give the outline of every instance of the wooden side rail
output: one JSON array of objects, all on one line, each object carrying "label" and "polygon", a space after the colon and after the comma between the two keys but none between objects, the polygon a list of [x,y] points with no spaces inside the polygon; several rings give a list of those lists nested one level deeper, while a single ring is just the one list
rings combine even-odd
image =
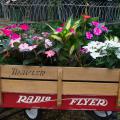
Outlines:
[{"label": "wooden side rail", "polygon": [[62,82],[63,76],[63,69],[62,68],[58,68],[58,75],[57,88],[57,106],[61,106],[62,104],[62,96],[63,86]]},{"label": "wooden side rail", "polygon": [[119,79],[118,92],[118,107],[120,107],[120,70],[119,72]]}]

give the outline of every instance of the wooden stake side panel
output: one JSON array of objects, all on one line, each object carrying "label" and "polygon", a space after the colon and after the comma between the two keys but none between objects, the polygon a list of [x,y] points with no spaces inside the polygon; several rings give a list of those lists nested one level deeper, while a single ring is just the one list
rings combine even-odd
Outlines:
[{"label": "wooden stake side panel", "polygon": [[[32,80],[34,81],[28,80],[13,80],[3,79],[1,80],[2,88],[2,92],[9,93],[17,93],[38,94],[57,94],[57,81],[38,81]],[[79,85],[78,82],[63,82],[63,90],[62,94],[65,95],[90,95],[94,96],[98,95],[107,96],[117,96],[118,88],[118,83],[101,83],[85,82],[79,82]]]},{"label": "wooden stake side panel", "polygon": [[[28,79],[34,79],[45,80],[43,79],[52,80],[58,80],[58,70],[60,67],[46,67],[33,66],[13,65],[2,65],[1,68],[1,77],[4,78],[11,78]],[[72,67],[61,67],[62,69],[63,69],[63,80],[69,81],[72,80],[81,81],[79,80],[86,81],[97,81],[114,82],[119,82],[119,69],[109,70],[111,69],[101,68],[90,68]]]}]

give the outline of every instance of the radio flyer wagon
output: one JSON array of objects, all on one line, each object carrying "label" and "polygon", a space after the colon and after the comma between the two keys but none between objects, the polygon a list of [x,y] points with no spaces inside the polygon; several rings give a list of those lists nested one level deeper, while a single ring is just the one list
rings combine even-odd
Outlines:
[{"label": "radio flyer wagon", "polygon": [[6,108],[34,108],[49,109],[72,110],[91,110],[114,111],[118,111],[120,110],[119,105],[120,107],[120,90],[119,86],[120,74],[120,70],[118,69],[95,68],[91,68],[69,67],[50,67],[30,66],[8,65],[2,65],[0,66],[1,72],[0,70],[1,76],[1,98],[1,107]]}]

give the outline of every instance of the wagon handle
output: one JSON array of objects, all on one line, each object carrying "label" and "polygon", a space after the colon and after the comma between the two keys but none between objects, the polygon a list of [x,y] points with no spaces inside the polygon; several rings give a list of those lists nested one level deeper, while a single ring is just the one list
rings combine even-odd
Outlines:
[{"label": "wagon handle", "polygon": [[63,86],[62,82],[63,76],[63,69],[62,68],[58,68],[58,76],[57,89],[57,106],[61,106],[62,104],[62,90]]}]

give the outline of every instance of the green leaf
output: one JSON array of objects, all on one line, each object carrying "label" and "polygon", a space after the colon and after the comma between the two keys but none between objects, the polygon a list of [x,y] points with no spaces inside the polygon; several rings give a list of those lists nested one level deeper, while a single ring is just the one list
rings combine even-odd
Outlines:
[{"label": "green leaf", "polygon": [[65,38],[67,38],[72,35],[71,31],[69,34],[68,32],[65,36]]},{"label": "green leaf", "polygon": [[67,22],[65,26],[65,29],[69,30],[71,26],[72,22],[72,18],[70,17]]},{"label": "green leaf", "polygon": [[36,61],[33,59],[27,59],[23,61],[23,65],[28,65],[34,63]]},{"label": "green leaf", "polygon": [[56,35],[51,35],[51,39],[52,38],[58,41],[62,42],[62,38]]},{"label": "green leaf", "polygon": [[55,33],[56,32],[54,28],[53,27],[46,23],[47,26]]},{"label": "green leaf", "polygon": [[75,49],[75,45],[72,45],[71,49],[70,47],[69,55],[73,55],[71,54],[73,53]]},{"label": "green leaf", "polygon": [[82,20],[77,20],[72,27],[75,31],[80,25],[80,21]]},{"label": "green leaf", "polygon": [[16,42],[12,44],[15,46],[13,47],[19,48],[17,47],[21,44],[17,42]]}]

